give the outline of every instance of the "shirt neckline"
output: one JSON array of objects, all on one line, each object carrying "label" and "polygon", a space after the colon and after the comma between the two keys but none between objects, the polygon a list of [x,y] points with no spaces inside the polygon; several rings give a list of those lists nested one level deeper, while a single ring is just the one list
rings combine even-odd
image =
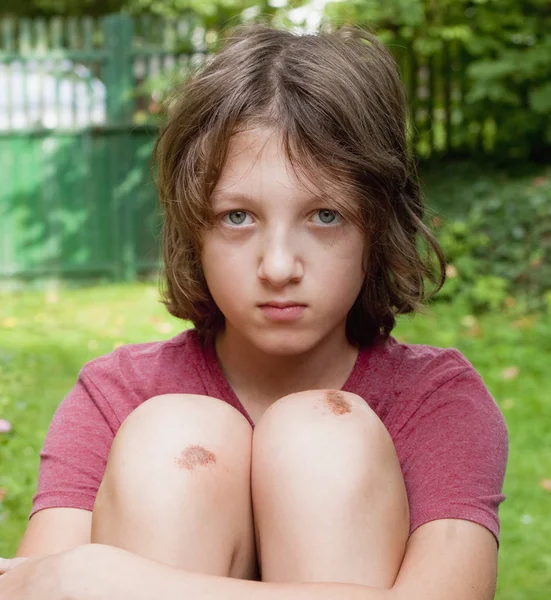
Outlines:
[{"label": "shirt neckline", "polygon": [[[253,429],[255,426],[253,420],[227,380],[223,372],[219,362],[214,343],[209,343],[203,347],[203,354],[206,367],[211,377],[214,380],[218,393],[245,416]],[[363,378],[369,360],[375,350],[387,341],[383,336],[379,336],[368,346],[360,347],[359,351],[352,369],[340,390],[348,392],[358,393],[358,385]]]}]

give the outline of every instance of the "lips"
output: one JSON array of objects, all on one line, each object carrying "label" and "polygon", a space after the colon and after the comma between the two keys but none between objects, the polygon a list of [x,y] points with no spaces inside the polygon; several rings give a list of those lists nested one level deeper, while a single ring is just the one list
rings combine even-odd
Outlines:
[{"label": "lips", "polygon": [[302,318],[303,314],[306,309],[306,305],[291,301],[283,302],[273,301],[267,303],[258,305],[260,310],[266,319],[273,322],[291,322],[296,321]]},{"label": "lips", "polygon": [[305,305],[299,302],[292,301],[284,302],[273,301],[265,303],[258,305],[262,307],[267,306],[278,308],[285,308],[297,306],[305,306]]}]

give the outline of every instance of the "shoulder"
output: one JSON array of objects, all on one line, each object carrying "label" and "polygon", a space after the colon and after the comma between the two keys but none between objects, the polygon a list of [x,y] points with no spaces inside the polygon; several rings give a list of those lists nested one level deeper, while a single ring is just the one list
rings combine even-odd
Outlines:
[{"label": "shoulder", "polygon": [[414,344],[401,342],[391,336],[381,343],[388,360],[394,367],[399,366],[401,376],[407,378],[437,372],[444,376],[452,376],[464,370],[474,370],[473,366],[461,352],[454,348],[442,348],[424,344]]},{"label": "shoulder", "polygon": [[413,382],[418,389],[430,394],[436,391],[439,387],[447,384],[456,378],[463,378],[463,382],[466,376],[484,387],[481,376],[467,358],[458,350],[454,348],[443,348],[420,344],[401,343],[393,339],[388,341],[393,353],[398,353],[402,359],[398,373],[402,384],[410,387]]},{"label": "shoulder", "polygon": [[467,358],[456,348],[440,348],[428,345],[403,343],[392,337],[379,339],[373,347],[362,351],[360,381],[356,382],[358,389],[363,389],[363,395],[383,420],[393,438],[410,430],[422,420],[431,422],[440,429],[446,429],[454,417],[462,417],[453,424],[458,429],[475,418],[498,428],[503,436],[505,428],[503,416],[481,376]]},{"label": "shoulder", "polygon": [[458,350],[454,348],[440,348],[427,345],[399,343],[391,340],[390,345],[400,352],[402,358],[398,372],[397,386],[400,390],[401,395],[411,398],[415,398],[417,404],[451,401],[469,398],[480,404],[489,404],[495,407],[495,402],[479,373],[467,358]]},{"label": "shoulder", "polygon": [[448,381],[468,371],[474,378],[481,379],[473,366],[461,352],[453,348],[442,348],[421,344],[413,344],[400,342],[391,336],[385,338],[379,337],[372,346],[361,350],[353,384],[360,389],[375,390],[380,399],[390,398],[393,402],[406,391],[409,398],[429,393]]},{"label": "shoulder", "polygon": [[472,434],[485,435],[504,448],[507,444],[507,429],[503,415],[496,401],[485,384],[481,376],[472,364],[459,350],[452,348],[439,348],[426,345],[400,343],[392,339],[388,343],[390,353],[395,353],[399,358],[396,362],[399,366],[392,396],[395,406],[393,425],[394,434],[401,437],[411,436],[413,430],[425,431],[427,436],[443,435],[442,440],[451,435],[463,435],[467,440]]},{"label": "shoulder", "polygon": [[111,403],[130,402],[134,407],[153,396],[180,391],[185,392],[187,387],[194,385],[194,381],[198,379],[198,363],[201,359],[203,350],[195,330],[187,330],[168,340],[121,346],[110,353],[96,358],[85,364],[80,373],[79,380],[88,387],[91,394],[101,395]]},{"label": "shoulder", "polygon": [[111,352],[93,359],[84,365],[83,371],[90,374],[115,368],[122,369],[140,367],[154,363],[160,360],[168,361],[175,356],[180,355],[184,352],[192,353],[197,350],[197,338],[195,330],[187,330],[170,339],[136,344],[129,344],[121,345]]}]

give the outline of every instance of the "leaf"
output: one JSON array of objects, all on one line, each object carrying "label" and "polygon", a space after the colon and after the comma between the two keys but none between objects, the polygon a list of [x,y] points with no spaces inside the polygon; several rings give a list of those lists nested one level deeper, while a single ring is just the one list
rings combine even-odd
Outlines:
[{"label": "leaf", "polygon": [[446,275],[448,278],[452,278],[457,277],[458,273],[457,268],[452,264],[448,264],[446,267]]},{"label": "leaf", "polygon": [[161,322],[156,327],[159,332],[163,334],[168,334],[172,330],[172,326],[170,323],[166,322]]},{"label": "leaf", "polygon": [[545,114],[551,112],[551,81],[549,81],[529,93],[529,100],[530,106],[536,113]]},{"label": "leaf", "polygon": [[517,366],[510,366],[502,371],[501,374],[501,378],[505,380],[510,380],[514,379],[518,376],[519,372],[519,370]]}]

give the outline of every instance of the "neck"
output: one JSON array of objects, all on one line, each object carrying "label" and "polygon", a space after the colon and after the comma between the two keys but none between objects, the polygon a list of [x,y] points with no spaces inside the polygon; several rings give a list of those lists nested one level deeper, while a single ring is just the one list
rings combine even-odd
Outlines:
[{"label": "neck", "polygon": [[216,352],[223,372],[230,385],[238,397],[255,398],[257,403],[267,406],[279,398],[289,394],[310,389],[340,389],[348,378],[357,358],[358,350],[347,341],[343,327],[343,331],[321,342],[315,347],[301,354],[283,355],[266,354],[234,331],[227,329],[219,334],[216,340]]}]

